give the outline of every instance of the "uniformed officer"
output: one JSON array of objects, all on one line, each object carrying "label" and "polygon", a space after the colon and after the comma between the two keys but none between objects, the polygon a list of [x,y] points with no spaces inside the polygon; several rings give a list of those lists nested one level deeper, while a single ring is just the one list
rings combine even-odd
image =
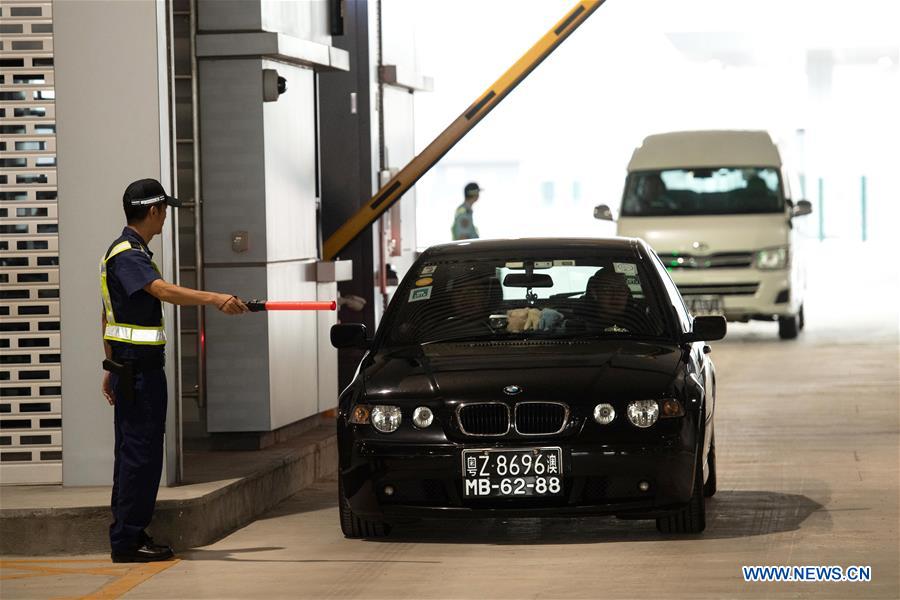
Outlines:
[{"label": "uniformed officer", "polygon": [[110,528],[111,555],[113,562],[144,562],[169,559],[174,555],[170,547],[155,544],[145,531],[152,518],[161,474],[167,402],[167,387],[164,369],[164,353],[165,335],[161,301],[182,305],[212,305],[227,314],[240,314],[248,311],[245,304],[233,295],[201,291],[181,287],[164,281],[152,258],[148,245],[153,237],[162,232],[168,206],[179,207],[181,202],[166,194],[161,184],[152,178],[131,183],[124,192],[123,202],[127,225],[100,260],[103,338],[106,356],[102,393],[114,408],[115,436],[115,460],[111,505],[114,520]]},{"label": "uniformed officer", "polygon": [[464,202],[456,209],[452,231],[452,236],[453,240],[458,240],[475,239],[479,238],[479,234],[473,220],[473,204],[478,201],[481,189],[477,183],[471,182],[464,187]]}]

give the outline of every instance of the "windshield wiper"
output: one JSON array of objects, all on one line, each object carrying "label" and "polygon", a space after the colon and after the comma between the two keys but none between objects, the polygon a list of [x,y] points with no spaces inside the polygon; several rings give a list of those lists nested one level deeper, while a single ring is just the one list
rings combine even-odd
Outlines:
[{"label": "windshield wiper", "polygon": [[627,332],[618,332],[613,331],[607,332],[594,333],[580,336],[574,336],[570,339],[605,340],[624,340],[643,341],[666,342],[672,342],[669,339],[658,335],[634,334]]},{"label": "windshield wiper", "polygon": [[505,337],[498,337],[479,335],[462,335],[460,336],[454,336],[421,342],[420,345],[423,346],[432,344],[447,343],[470,341],[472,342],[491,341],[501,339],[509,339]]}]

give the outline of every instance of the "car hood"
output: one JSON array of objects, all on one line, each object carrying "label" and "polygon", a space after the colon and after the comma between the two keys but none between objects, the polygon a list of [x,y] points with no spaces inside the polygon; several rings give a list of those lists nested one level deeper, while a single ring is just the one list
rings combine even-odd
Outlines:
[{"label": "car hood", "polygon": [[749,252],[787,244],[789,237],[789,221],[783,213],[776,214],[655,217],[620,217],[616,230],[620,236],[644,238],[658,254],[674,253],[687,254],[697,253],[693,243],[705,244],[704,253]]},{"label": "car hood", "polygon": [[669,390],[683,356],[683,350],[676,345],[617,341],[611,342],[542,343],[522,342],[433,344],[417,349],[377,354],[364,372],[367,401],[413,399],[478,400],[505,399],[504,388],[513,385],[522,389],[516,400],[557,400],[573,404],[582,399],[590,403],[614,399],[623,400],[655,397]]}]

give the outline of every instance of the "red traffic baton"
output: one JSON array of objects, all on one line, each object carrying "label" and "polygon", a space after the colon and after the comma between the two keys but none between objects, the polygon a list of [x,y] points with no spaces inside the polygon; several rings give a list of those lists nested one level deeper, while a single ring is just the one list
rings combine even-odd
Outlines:
[{"label": "red traffic baton", "polygon": [[291,311],[320,310],[331,311],[336,310],[337,305],[336,301],[266,301],[253,300],[245,302],[250,312],[273,311]]}]

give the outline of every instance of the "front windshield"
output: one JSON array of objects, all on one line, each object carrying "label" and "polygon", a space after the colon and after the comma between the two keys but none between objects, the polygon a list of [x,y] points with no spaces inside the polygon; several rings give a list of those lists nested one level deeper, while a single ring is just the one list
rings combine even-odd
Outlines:
[{"label": "front windshield", "polygon": [[385,343],[389,346],[432,343],[444,341],[523,339],[569,339],[583,337],[635,338],[660,337],[665,333],[665,322],[649,281],[653,273],[635,258],[597,257],[593,258],[545,256],[524,258],[511,256],[507,258],[486,258],[429,263],[416,267],[404,280],[393,300],[386,321]]},{"label": "front windshield", "polygon": [[783,211],[784,207],[778,170],[773,168],[746,167],[742,168],[701,168],[635,172],[628,176],[621,212],[622,216],[671,216],[770,213]]}]

